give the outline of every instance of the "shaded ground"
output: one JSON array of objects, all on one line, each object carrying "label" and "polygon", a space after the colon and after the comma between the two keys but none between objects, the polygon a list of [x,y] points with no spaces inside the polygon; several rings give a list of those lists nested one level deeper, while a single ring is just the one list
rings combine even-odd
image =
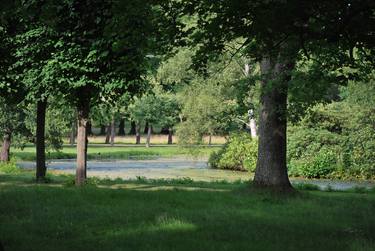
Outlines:
[{"label": "shaded ground", "polygon": [[[198,159],[188,158],[158,158],[150,160],[118,160],[96,161],[88,161],[88,177],[95,177],[115,179],[117,178],[126,179],[137,179],[141,178],[152,179],[171,179],[188,178],[197,181],[208,181],[225,180],[231,182],[239,180],[246,181],[252,178],[252,173],[223,170],[210,169],[207,165],[207,160],[203,158]],[[375,182],[365,181],[350,181],[328,180],[311,180],[292,178],[291,181],[295,184],[313,184],[324,190],[328,189],[341,190],[345,190],[357,187],[370,188],[375,186]],[[56,170],[62,173],[75,174],[75,160],[53,160],[48,163],[48,169],[52,170]],[[35,169],[35,162],[18,162],[22,168]]]},{"label": "shaded ground", "polygon": [[51,184],[37,184],[28,176],[20,175],[0,175],[0,239],[6,251],[61,251],[65,250],[86,251],[124,250],[145,251],[184,251],[271,250],[320,250],[365,251],[375,250],[375,193],[301,191],[295,196],[283,196],[257,192],[250,189],[248,184],[234,184],[189,182],[183,185],[177,181],[132,181],[99,181],[96,187],[92,185],[80,188],[68,185],[66,181],[53,178]]}]

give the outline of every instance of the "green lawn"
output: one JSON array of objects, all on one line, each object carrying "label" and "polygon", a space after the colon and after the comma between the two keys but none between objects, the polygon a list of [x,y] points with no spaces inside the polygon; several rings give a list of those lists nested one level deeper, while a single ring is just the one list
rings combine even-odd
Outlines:
[{"label": "green lawn", "polygon": [[70,186],[72,177],[52,177],[52,183],[37,185],[32,182],[31,173],[23,172],[17,175],[0,175],[0,238],[6,251],[39,250],[146,250],[287,250],[375,250],[375,191],[362,193],[346,192],[299,191],[297,195],[286,197],[281,197],[274,194],[256,192],[244,183],[196,183],[189,180],[161,181],[110,181],[90,180],[91,185],[81,188]]},{"label": "green lawn", "polygon": [[[211,146],[213,147],[203,147],[192,149],[183,148],[176,146],[153,147],[147,148],[142,146],[136,147],[138,146],[89,146],[88,149],[88,159],[132,159],[130,158],[139,159],[161,157],[167,157],[196,154],[199,156],[208,156],[213,151],[219,149],[219,147]],[[71,146],[66,146],[60,151],[52,151],[47,153],[47,159],[71,159],[76,158],[76,148]],[[28,146],[22,149],[13,148],[11,151],[16,160],[35,160],[35,146]]]}]

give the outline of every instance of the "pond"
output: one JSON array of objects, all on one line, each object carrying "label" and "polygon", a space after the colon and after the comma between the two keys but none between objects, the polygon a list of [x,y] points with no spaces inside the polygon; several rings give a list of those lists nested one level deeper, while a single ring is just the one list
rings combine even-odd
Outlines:
[{"label": "pond", "polygon": [[[197,181],[210,181],[225,180],[231,182],[239,180],[245,181],[252,179],[253,175],[251,173],[225,170],[210,169],[207,163],[207,159],[181,158],[158,158],[149,160],[118,160],[96,161],[88,161],[88,176],[93,177],[108,178],[113,179],[117,178],[128,179],[135,179],[139,177],[151,179],[167,179],[190,178]],[[375,182],[371,181],[347,181],[335,180],[313,179],[291,178],[292,184],[312,184],[317,186],[322,189],[346,190],[357,187],[368,188],[375,187]],[[53,170],[59,173],[75,174],[75,160],[52,160],[47,163],[48,169]],[[30,169],[35,168],[35,162],[19,162],[18,165],[23,168]]]}]

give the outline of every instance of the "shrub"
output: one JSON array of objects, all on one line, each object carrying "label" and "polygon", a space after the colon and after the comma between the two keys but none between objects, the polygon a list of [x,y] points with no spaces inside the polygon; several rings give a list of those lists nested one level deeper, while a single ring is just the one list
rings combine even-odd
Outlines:
[{"label": "shrub", "polygon": [[254,171],[256,166],[257,156],[257,140],[253,140],[249,134],[244,132],[236,133],[231,135],[227,143],[217,152],[212,153],[209,159],[209,163],[212,168],[224,169],[244,171]]},{"label": "shrub", "polygon": [[11,162],[0,162],[0,172],[8,174],[17,174],[21,172],[20,168],[17,166],[14,160],[9,161]]}]

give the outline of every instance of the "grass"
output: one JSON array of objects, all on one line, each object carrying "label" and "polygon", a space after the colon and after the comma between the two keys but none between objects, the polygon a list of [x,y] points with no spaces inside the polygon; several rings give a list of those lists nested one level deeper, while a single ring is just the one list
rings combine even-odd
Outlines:
[{"label": "grass", "polygon": [[[219,149],[216,147],[203,147],[191,150],[175,146],[169,147],[163,146],[159,146],[147,148],[140,146],[101,146],[88,146],[88,159],[147,159],[159,157],[185,156],[187,155],[208,156],[213,151]],[[76,147],[72,146],[66,146],[60,151],[52,151],[47,153],[47,159],[72,159],[76,158]],[[12,149],[12,155],[16,160],[31,161],[35,160],[35,146],[28,146],[23,149]]]},{"label": "grass", "polygon": [[6,251],[40,250],[164,250],[313,250],[375,250],[375,192],[329,192],[302,190],[296,195],[289,197],[266,193],[256,192],[250,189],[248,183],[206,182],[195,182],[189,179],[179,180],[158,180],[114,181],[91,179],[88,186],[77,188],[71,185],[72,176],[50,176],[50,184],[34,184],[29,171],[14,175],[0,175],[0,239]]}]

